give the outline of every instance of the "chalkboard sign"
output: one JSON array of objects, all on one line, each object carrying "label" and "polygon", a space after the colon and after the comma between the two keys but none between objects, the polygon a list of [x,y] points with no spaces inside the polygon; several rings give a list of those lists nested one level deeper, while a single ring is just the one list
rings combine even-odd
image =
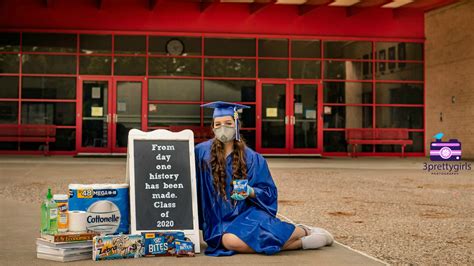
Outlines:
[{"label": "chalkboard sign", "polygon": [[183,231],[195,244],[195,251],[200,253],[199,244],[199,236],[195,171],[194,148],[194,138],[192,130],[186,130],[176,133],[165,130],[156,130],[152,132],[145,132],[134,129],[129,132],[127,162],[127,170],[130,187],[131,233],[174,231]]}]

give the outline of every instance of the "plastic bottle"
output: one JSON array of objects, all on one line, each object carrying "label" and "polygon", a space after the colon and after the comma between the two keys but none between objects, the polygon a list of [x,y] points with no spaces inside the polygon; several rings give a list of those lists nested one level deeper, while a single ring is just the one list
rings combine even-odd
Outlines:
[{"label": "plastic bottle", "polygon": [[48,193],[41,207],[41,233],[52,234],[58,233],[57,232],[57,216],[58,210],[57,205],[53,199],[50,188],[48,188]]},{"label": "plastic bottle", "polygon": [[55,194],[52,199],[56,202],[58,210],[57,217],[57,226],[58,232],[67,232],[68,230],[68,195],[64,194]]}]

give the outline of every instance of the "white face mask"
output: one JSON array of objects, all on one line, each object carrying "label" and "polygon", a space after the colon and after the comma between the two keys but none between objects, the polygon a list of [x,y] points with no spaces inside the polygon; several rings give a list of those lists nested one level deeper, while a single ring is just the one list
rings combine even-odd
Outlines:
[{"label": "white face mask", "polygon": [[214,128],[213,131],[215,135],[218,140],[224,143],[232,141],[235,139],[236,131],[235,127],[222,125],[218,128]]}]

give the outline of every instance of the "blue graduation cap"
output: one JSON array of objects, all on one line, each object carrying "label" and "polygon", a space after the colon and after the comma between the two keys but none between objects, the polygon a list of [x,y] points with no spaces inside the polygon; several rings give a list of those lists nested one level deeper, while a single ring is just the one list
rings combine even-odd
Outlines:
[{"label": "blue graduation cap", "polygon": [[240,136],[239,132],[240,126],[238,114],[238,110],[246,108],[250,108],[249,106],[238,104],[220,101],[215,101],[217,102],[213,102],[201,105],[201,107],[212,108],[214,109],[213,118],[226,116],[230,116],[234,118],[236,126],[236,140],[240,141]]}]

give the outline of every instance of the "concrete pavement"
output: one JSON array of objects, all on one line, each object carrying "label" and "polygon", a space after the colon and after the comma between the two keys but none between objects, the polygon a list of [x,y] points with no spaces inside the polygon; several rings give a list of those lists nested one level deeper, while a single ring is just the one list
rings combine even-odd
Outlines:
[{"label": "concrete pavement", "polygon": [[[210,257],[200,254],[193,258],[182,258],[168,257],[148,258],[110,261],[99,263],[104,264],[112,263],[120,265],[146,265],[150,264],[201,265],[241,264],[245,265],[270,264],[300,265],[302,264],[337,265],[384,265],[380,262],[336,243],[332,246],[310,251],[288,251],[272,256],[258,255],[254,254],[248,255],[237,255],[230,257]],[[58,263],[36,259],[35,240],[38,236],[38,230],[40,222],[40,209],[38,201],[29,202],[13,200],[17,197],[0,199],[0,265],[50,265]],[[65,179],[91,174],[106,173],[117,175],[124,170],[124,159],[102,159],[96,160],[88,158],[52,157],[2,157],[0,165],[0,184],[15,183],[26,179],[33,172],[39,176],[46,176],[50,178],[42,178],[36,177],[31,183],[48,183],[54,186],[54,181],[60,176]],[[70,265],[97,265],[97,262],[89,261],[71,262]],[[30,192],[36,189],[32,186]],[[85,184],[90,180],[84,180]]]},{"label": "concrete pavement", "polygon": [[[193,258],[158,257],[154,258],[131,259],[102,262],[87,261],[71,262],[67,265],[93,265],[114,263],[114,265],[154,265],[158,264],[185,265],[214,265],[231,264],[254,265],[272,265],[276,264],[289,265],[311,265],[382,265],[384,264],[349,249],[341,245],[335,243],[333,246],[309,251],[290,251],[282,252],[277,255],[269,256],[252,254],[248,255],[237,255],[230,257],[211,257],[200,254]],[[0,245],[1,249],[0,254],[0,264],[5,265],[51,265],[59,263],[45,260],[36,259],[35,240],[38,235],[39,221],[40,221],[38,204],[25,204],[10,200],[0,200],[0,229]]]}]

